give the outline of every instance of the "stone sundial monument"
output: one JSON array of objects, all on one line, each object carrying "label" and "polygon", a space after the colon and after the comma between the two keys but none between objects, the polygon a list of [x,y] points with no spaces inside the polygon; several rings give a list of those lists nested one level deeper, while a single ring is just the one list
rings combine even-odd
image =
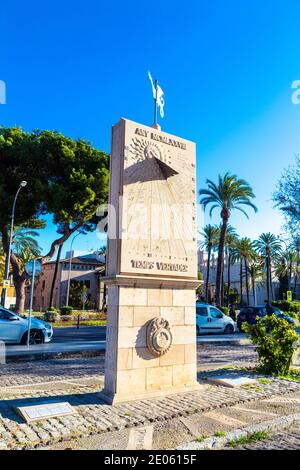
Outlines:
[{"label": "stone sundial monument", "polygon": [[195,143],[162,132],[156,128],[142,125],[122,118],[112,129],[112,144],[110,174],[110,190],[108,223],[107,276],[105,280],[108,287],[108,313],[105,372],[105,386],[102,396],[111,403],[158,396],[198,389],[196,374],[196,337],[195,290],[199,283],[197,276],[196,209]]}]

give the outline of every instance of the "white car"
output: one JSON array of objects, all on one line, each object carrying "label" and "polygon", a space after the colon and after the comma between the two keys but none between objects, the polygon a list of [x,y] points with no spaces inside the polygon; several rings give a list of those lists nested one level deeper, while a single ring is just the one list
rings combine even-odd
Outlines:
[{"label": "white car", "polygon": [[[26,344],[28,331],[28,318],[24,316],[18,315],[7,309],[0,306],[0,340],[6,343],[17,343]],[[51,341],[53,334],[53,330],[50,324],[38,319],[32,318],[31,320],[30,339],[29,344],[40,344]]]},{"label": "white car", "polygon": [[196,321],[197,335],[207,333],[223,333],[232,334],[236,329],[235,323],[230,317],[226,315],[214,306],[208,304],[197,302],[196,305]]}]

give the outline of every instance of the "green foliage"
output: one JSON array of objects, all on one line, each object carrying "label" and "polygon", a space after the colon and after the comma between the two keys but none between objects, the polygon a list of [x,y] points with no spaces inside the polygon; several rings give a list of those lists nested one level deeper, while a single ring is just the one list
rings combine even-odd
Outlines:
[{"label": "green foliage", "polygon": [[298,315],[300,312],[300,301],[295,301],[297,300],[292,301],[284,300],[279,300],[271,303],[273,305],[277,307],[281,310],[285,312],[289,312],[289,313],[293,312],[293,313]]},{"label": "green foliage", "polygon": [[72,315],[73,309],[73,307],[71,306],[63,306],[65,307],[61,307],[60,310],[61,315]]},{"label": "green foliage", "polygon": [[48,311],[44,313],[43,317],[44,321],[53,323],[57,321],[59,319],[59,315],[57,311],[51,310],[53,311]]},{"label": "green foliage", "polygon": [[298,382],[300,382],[300,371],[298,369],[292,368],[291,368],[288,374],[283,377],[281,377],[285,379],[286,380],[290,380]]},{"label": "green foliage", "polygon": [[[94,148],[91,144],[80,139],[76,140],[66,137],[59,132],[35,130],[31,132],[24,132],[19,128],[8,128],[0,127],[0,234],[4,250],[7,250],[9,234],[8,232],[14,198],[21,181],[25,180],[28,184],[22,191],[16,204],[15,219],[16,226],[26,228],[42,228],[46,225],[41,216],[51,215],[59,236],[52,243],[47,254],[42,257],[48,259],[54,255],[57,247],[63,243],[77,230],[83,233],[94,230],[97,223],[96,211],[100,205],[107,202],[109,174],[109,158],[105,153]],[[16,303],[17,311],[23,311],[25,281],[24,264],[19,252],[13,252],[11,262],[17,295]],[[28,249],[25,254],[28,258]]]},{"label": "green foliage", "polygon": [[204,208],[210,207],[210,217],[214,210],[219,208],[222,221],[218,246],[218,261],[216,277],[216,304],[221,307],[222,304],[222,295],[221,290],[224,253],[226,234],[230,217],[233,210],[237,210],[243,213],[248,219],[248,216],[244,206],[251,207],[256,213],[257,209],[252,200],[255,196],[251,187],[244,179],[238,179],[236,175],[232,175],[228,172],[223,176],[219,176],[217,184],[210,180],[206,180],[207,189],[202,189],[198,192],[201,197],[200,204],[203,204]]},{"label": "green foliage", "polygon": [[[240,304],[240,295],[235,288],[230,288],[229,293],[229,304],[233,304],[237,305]],[[227,296],[228,288],[228,284],[225,283],[224,288],[225,295]]]},{"label": "green foliage", "polygon": [[229,446],[232,447],[240,446],[245,445],[251,443],[255,443],[255,442],[268,439],[270,436],[267,432],[261,431],[257,431],[249,435],[238,438],[229,442]]},{"label": "green foliage", "polygon": [[22,197],[19,197],[15,215],[15,223],[20,226],[36,227],[33,222],[38,223],[40,216],[47,214],[52,214],[59,233],[66,233],[73,228],[78,226],[85,230],[92,230],[95,226],[95,214],[98,206],[107,201],[109,172],[109,164],[107,155],[81,139],[75,141],[57,132],[36,130],[30,133],[23,132],[21,128],[0,128],[0,232],[10,218],[13,199],[21,181],[25,180],[29,183],[22,191]]},{"label": "green foliage", "polygon": [[200,249],[210,250],[210,249],[214,250],[217,248],[220,234],[220,230],[219,227],[209,224],[205,226],[204,225],[203,232],[200,233],[202,239],[203,240],[199,241],[198,245]]},{"label": "green foliage", "polygon": [[251,200],[255,197],[252,189],[246,181],[242,179],[238,179],[237,176],[226,173],[223,177],[219,176],[217,185],[209,179],[205,181],[209,189],[201,189],[198,195],[203,196],[199,202],[204,205],[205,208],[210,205],[210,216],[216,207],[217,208],[221,209],[230,217],[230,210],[238,210],[244,213],[248,217],[242,206],[244,205],[252,207],[256,211],[258,210]]},{"label": "green foliage", "polygon": [[300,221],[300,193],[298,189],[300,184],[300,157],[296,156],[295,165],[289,167],[285,169],[279,181],[275,192],[273,196],[273,200],[280,209],[284,213],[289,231],[294,236],[299,233]]},{"label": "green foliage", "polygon": [[227,307],[220,307],[220,309],[225,315],[229,316],[229,308]]},{"label": "green foliage", "polygon": [[[85,292],[88,298],[88,289],[84,282],[79,282],[75,280],[71,280],[70,287],[70,295],[69,302],[74,309],[81,309],[82,311],[83,306],[82,297],[82,293]],[[89,301],[88,299],[85,303],[85,309],[89,309],[91,306]]]},{"label": "green foliage", "polygon": [[288,323],[286,320],[277,318],[275,315],[270,315],[258,320],[256,324],[252,325],[245,324],[243,330],[250,334],[252,342],[256,345],[260,363],[259,366],[259,371],[265,374],[278,376],[287,374],[291,366],[293,354],[299,347],[298,343],[300,338],[296,331],[296,327]]},{"label": "green foliage", "polygon": [[56,307],[52,306],[48,309],[48,311],[53,312],[59,313],[59,311]]}]

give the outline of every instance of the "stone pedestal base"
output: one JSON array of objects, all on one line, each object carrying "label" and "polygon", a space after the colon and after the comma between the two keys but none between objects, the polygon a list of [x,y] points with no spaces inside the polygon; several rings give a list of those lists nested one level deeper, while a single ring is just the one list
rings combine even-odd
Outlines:
[{"label": "stone pedestal base", "polygon": [[[199,386],[197,382],[195,289],[199,282],[195,280],[177,281],[173,279],[152,279],[118,276],[107,280],[108,288],[108,313],[105,372],[105,387],[101,395],[108,403],[119,403],[132,400],[143,399],[196,390]],[[150,320],[160,316],[168,320],[173,338],[170,350],[165,354],[159,357],[154,356],[147,347],[146,331]]]}]

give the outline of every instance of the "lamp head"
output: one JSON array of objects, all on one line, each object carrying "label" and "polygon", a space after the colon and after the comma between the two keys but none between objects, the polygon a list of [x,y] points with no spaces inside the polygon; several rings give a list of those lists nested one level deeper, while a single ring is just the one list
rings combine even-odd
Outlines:
[{"label": "lamp head", "polygon": [[23,181],[25,180],[21,181],[20,185],[21,187],[25,187],[27,185],[27,181]]}]

